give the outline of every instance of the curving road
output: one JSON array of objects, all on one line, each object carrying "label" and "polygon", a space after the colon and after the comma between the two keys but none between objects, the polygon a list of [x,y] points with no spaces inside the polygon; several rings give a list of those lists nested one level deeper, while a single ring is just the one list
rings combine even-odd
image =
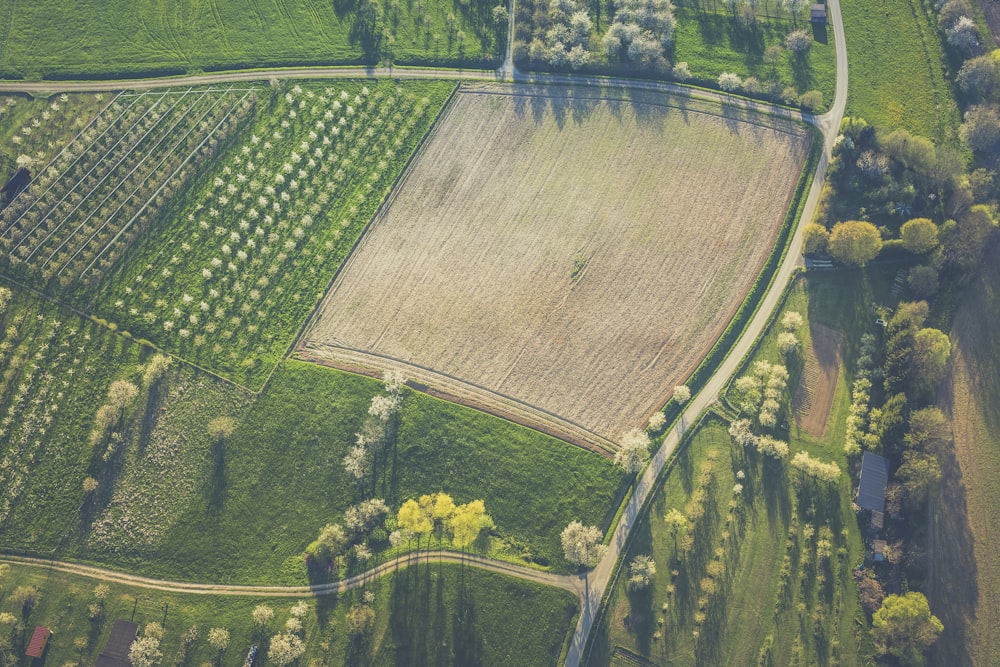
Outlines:
[{"label": "curving road", "polygon": [[62,561],[30,557],[0,556],[0,562],[67,573],[107,582],[166,592],[221,596],[267,597],[287,598],[313,596],[338,595],[350,590],[361,587],[374,578],[423,562],[463,564],[545,585],[561,588],[582,599],[586,585],[585,576],[558,575],[479,556],[446,551],[421,551],[409,553],[383,563],[363,573],[335,582],[305,586],[239,585],[211,584],[172,581],[130,574],[104,568]]},{"label": "curving road", "polygon": [[[703,388],[690,402],[635,486],[635,490],[613,534],[605,557],[592,571],[578,576],[553,574],[476,556],[442,552],[412,553],[384,563],[367,572],[339,582],[303,587],[222,585],[175,582],[127,574],[96,567],[36,558],[0,557],[1,562],[51,569],[107,581],[170,592],[218,595],[276,597],[337,594],[363,585],[367,580],[430,558],[442,562],[462,563],[570,591],[581,599],[581,613],[568,652],[565,667],[578,667],[602,601],[630,535],[666,461],[682,439],[685,428],[718,399],[723,388],[766,325],[794,271],[801,262],[802,232],[804,225],[800,224],[771,286],[743,334]],[[676,93],[747,109],[798,118],[798,112],[733,96],[668,83],[570,75],[523,74],[512,65],[510,38],[504,63],[500,70],[449,70],[383,67],[293,68],[205,74],[150,80],[124,80],[81,82],[0,82],[0,92],[47,94],[57,92],[94,92],[120,88],[129,90],[263,80],[270,78],[357,78],[362,77],[429,78],[476,81],[510,81],[532,85],[579,85],[637,89]],[[817,127],[824,136],[824,149],[812,182],[800,222],[813,219],[832,149],[847,103],[847,57],[839,0],[828,0],[827,8],[834,35],[837,67],[835,97],[830,110],[821,116],[803,114],[802,119]],[[516,5],[511,0],[511,34]]]},{"label": "curving road", "polygon": [[828,0],[827,7],[834,34],[837,66],[835,99],[827,114],[807,118],[824,135],[824,149],[815,173],[796,233],[793,237],[786,255],[756,313],[737,342],[697,396],[693,397],[636,484],[634,492],[613,535],[606,555],[589,576],[589,584],[579,619],[565,663],[566,667],[577,667],[580,663],[601,603],[629,537],[664,465],[681,440],[687,425],[694,422],[703,411],[716,402],[727,380],[735,373],[777,307],[784,289],[801,261],[804,221],[810,221],[814,215],[829,162],[830,153],[846,108],[847,92],[847,56],[839,0]]}]

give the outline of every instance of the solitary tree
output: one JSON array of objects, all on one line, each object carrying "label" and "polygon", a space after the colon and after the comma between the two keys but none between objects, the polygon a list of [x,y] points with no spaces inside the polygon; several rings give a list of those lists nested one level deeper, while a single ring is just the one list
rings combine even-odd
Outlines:
[{"label": "solitary tree", "polygon": [[224,652],[228,648],[230,641],[230,633],[227,629],[221,628],[211,628],[208,633],[207,638],[208,643],[220,653]]},{"label": "solitary tree", "polygon": [[214,439],[219,441],[224,440],[232,435],[236,428],[237,424],[235,419],[230,416],[218,416],[209,421],[207,428],[209,435]]},{"label": "solitary tree", "polygon": [[266,605],[261,604],[255,607],[252,612],[253,623],[257,628],[262,629],[270,622],[274,615],[274,610]]},{"label": "solitary tree", "polygon": [[648,435],[641,430],[633,429],[624,435],[619,449],[616,453],[614,460],[627,474],[634,475],[642,469],[649,457],[650,440]]},{"label": "solitary tree", "polygon": [[305,647],[301,639],[297,635],[285,632],[274,636],[271,640],[268,655],[269,660],[282,667],[293,662],[303,655],[305,651]]},{"label": "solitary tree", "polygon": [[629,589],[636,591],[645,589],[651,584],[653,575],[655,575],[656,569],[654,560],[651,555],[639,554],[629,563],[629,570],[628,585]]},{"label": "solitary tree", "polygon": [[153,636],[145,635],[136,639],[129,648],[129,660],[133,667],[153,667],[157,666],[162,658],[162,652],[160,649],[160,640]]},{"label": "solitary tree", "polygon": [[873,633],[876,646],[881,653],[892,655],[903,665],[923,665],[925,661],[924,652],[936,641],[943,629],[943,625],[938,618],[931,614],[926,597],[919,592],[910,592],[903,596],[891,595],[885,598],[880,609],[874,613],[872,621]]},{"label": "solitary tree", "polygon": [[786,48],[793,53],[800,56],[807,52],[811,46],[812,42],[812,37],[806,30],[800,29],[793,31],[786,36],[785,41]]},{"label": "solitary tree", "polygon": [[689,387],[685,385],[679,385],[674,388],[673,399],[678,405],[684,405],[691,397],[691,391]]},{"label": "solitary tree", "polygon": [[882,248],[882,241],[878,231],[871,223],[864,221],[849,221],[836,224],[831,233],[829,241],[829,252],[837,260],[843,263],[858,266],[863,266],[876,257]]},{"label": "solitary tree", "polygon": [[602,533],[596,526],[584,526],[580,521],[573,521],[561,532],[561,539],[565,559],[571,563],[579,566],[592,567],[596,565],[604,555],[606,548],[602,543]]},{"label": "solitary tree", "polygon": [[929,218],[914,218],[903,224],[900,230],[904,248],[916,254],[924,254],[934,249],[938,244],[938,228]]},{"label": "solitary tree", "polygon": [[688,519],[681,511],[675,508],[671,508],[666,514],[664,519],[673,537],[676,546],[678,533],[682,530],[686,530],[688,525]]}]

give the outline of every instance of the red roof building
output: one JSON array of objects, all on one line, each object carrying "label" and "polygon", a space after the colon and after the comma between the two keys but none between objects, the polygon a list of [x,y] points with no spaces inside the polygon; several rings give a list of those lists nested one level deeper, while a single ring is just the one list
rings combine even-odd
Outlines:
[{"label": "red roof building", "polygon": [[34,631],[27,648],[26,653],[26,657],[41,659],[45,651],[46,645],[51,633],[47,627],[41,626],[37,626]]}]

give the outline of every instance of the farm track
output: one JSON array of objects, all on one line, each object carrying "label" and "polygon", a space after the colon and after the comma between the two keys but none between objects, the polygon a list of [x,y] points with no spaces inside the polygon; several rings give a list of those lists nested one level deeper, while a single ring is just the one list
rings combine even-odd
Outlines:
[{"label": "farm track", "polygon": [[[666,437],[642,476],[635,482],[635,489],[611,537],[608,552],[596,568],[580,577],[553,575],[477,557],[442,554],[441,559],[449,558],[494,571],[571,590],[583,599],[579,620],[570,643],[565,663],[566,667],[577,667],[581,662],[602,601],[641,512],[669,456],[676,449],[687,427],[718,398],[726,382],[765,327],[771,314],[778,305],[784,288],[801,262],[802,230],[804,226],[800,225],[768,290],[743,334],[700,392],[689,401],[687,408]],[[810,220],[815,212],[834,142],[846,107],[847,95],[847,55],[839,0],[829,0],[827,4],[836,47],[836,90],[833,104],[826,114],[815,116],[718,93],[664,83],[592,77],[524,75],[513,69],[511,78],[520,83],[594,85],[678,93],[694,98],[725,102],[735,107],[804,120],[818,128],[824,136],[824,147],[800,220]],[[503,72],[475,70],[431,70],[388,68],[306,68],[208,74],[157,80],[82,82],[0,82],[0,92],[36,93],[101,91],[113,88],[136,90],[157,87],[260,80],[275,76],[287,78],[350,78],[384,76],[403,78],[431,78],[485,81],[505,80]],[[122,574],[108,570],[39,559],[4,557],[0,561],[63,569],[110,580],[124,578],[143,586],[168,586],[174,583]],[[398,562],[384,564],[368,573],[329,586],[357,586],[382,568],[386,572],[418,560],[419,555],[409,554]],[[317,587],[260,587],[258,595],[289,595],[316,594]],[[206,585],[205,593],[239,595],[232,586]],[[193,592],[200,590],[196,584],[175,584]]]},{"label": "farm track", "polygon": [[474,555],[443,551],[417,551],[385,562],[372,569],[336,582],[304,586],[272,586],[209,584],[171,581],[129,574],[98,567],[42,558],[10,556],[0,556],[0,563],[24,566],[61,572],[113,583],[173,593],[207,595],[291,598],[291,597],[336,595],[365,585],[369,580],[423,562],[463,564],[541,584],[557,587],[574,594],[580,601],[584,598],[586,583],[584,576],[557,575]]}]

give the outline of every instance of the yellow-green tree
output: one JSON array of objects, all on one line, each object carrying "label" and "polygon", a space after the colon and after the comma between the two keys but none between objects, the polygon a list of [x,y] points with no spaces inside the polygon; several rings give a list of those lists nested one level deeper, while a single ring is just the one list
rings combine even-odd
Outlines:
[{"label": "yellow-green tree", "polygon": [[[415,500],[409,499],[402,504],[397,516],[397,522],[400,529],[407,531],[417,537],[418,546],[422,536],[430,533],[434,525],[430,513]],[[424,498],[429,498],[429,496],[424,496]]]},{"label": "yellow-green tree", "polygon": [[468,503],[457,506],[450,518],[449,525],[452,533],[454,546],[464,550],[475,542],[483,531],[492,529],[495,525],[491,517],[486,513],[484,504],[482,500],[474,500]]},{"label": "yellow-green tree", "polygon": [[926,596],[917,592],[910,592],[903,596],[891,595],[885,598],[881,607],[873,616],[872,623],[874,640],[880,652],[892,655],[903,665],[923,665],[925,661],[924,652],[936,641],[943,629],[941,621],[931,613]]},{"label": "yellow-green tree", "polygon": [[914,218],[903,224],[900,230],[904,248],[916,254],[924,254],[934,249],[939,244],[937,227],[929,218]]},{"label": "yellow-green tree", "polygon": [[848,221],[836,224],[830,234],[829,243],[829,252],[833,258],[845,264],[857,266],[863,266],[876,257],[882,248],[882,240],[876,227],[867,221]]}]

